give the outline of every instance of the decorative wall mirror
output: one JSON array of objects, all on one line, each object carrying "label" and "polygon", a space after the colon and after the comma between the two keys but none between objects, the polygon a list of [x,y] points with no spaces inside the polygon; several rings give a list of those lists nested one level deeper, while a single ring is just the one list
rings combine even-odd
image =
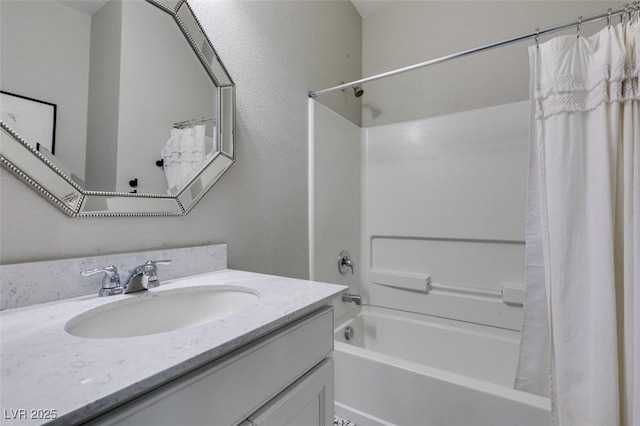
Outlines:
[{"label": "decorative wall mirror", "polygon": [[235,86],[187,2],[183,0],[46,0],[40,1],[2,0],[1,7],[0,133],[0,162],[13,173],[70,216],[147,216],[187,214],[235,161]]}]

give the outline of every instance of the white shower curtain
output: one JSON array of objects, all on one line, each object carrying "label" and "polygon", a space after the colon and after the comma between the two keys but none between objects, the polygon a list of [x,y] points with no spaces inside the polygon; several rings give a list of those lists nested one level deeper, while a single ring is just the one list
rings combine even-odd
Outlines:
[{"label": "white shower curtain", "polygon": [[516,388],[552,397],[553,424],[585,426],[640,425],[640,91],[637,84],[640,71],[640,23],[634,22],[611,26],[588,38],[569,36],[559,37],[530,49],[532,114],[531,149],[527,214],[527,261],[525,309],[521,350]]},{"label": "white shower curtain", "polygon": [[174,194],[185,184],[201,169],[205,162],[205,124],[200,124],[192,127],[182,129],[172,128],[170,138],[163,149],[161,151],[161,155],[164,161],[164,169],[169,195]]}]

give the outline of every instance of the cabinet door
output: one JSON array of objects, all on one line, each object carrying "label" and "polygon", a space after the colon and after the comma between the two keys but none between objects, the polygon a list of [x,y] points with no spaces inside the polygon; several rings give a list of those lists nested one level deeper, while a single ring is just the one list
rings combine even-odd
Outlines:
[{"label": "cabinet door", "polygon": [[333,424],[333,407],[334,363],[332,358],[327,358],[253,415],[248,419],[253,426],[329,426]]}]

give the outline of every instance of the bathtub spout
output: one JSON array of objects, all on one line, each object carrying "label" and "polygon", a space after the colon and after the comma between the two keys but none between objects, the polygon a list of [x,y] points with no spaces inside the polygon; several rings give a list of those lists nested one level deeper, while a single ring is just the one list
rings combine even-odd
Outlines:
[{"label": "bathtub spout", "polygon": [[342,301],[345,302],[353,302],[357,305],[361,305],[362,301],[360,295],[353,294],[347,293],[342,296]]}]

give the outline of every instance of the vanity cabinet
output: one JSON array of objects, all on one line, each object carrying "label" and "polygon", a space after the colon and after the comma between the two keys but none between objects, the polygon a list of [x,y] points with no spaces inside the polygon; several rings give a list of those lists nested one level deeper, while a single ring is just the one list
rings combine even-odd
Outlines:
[{"label": "vanity cabinet", "polygon": [[[333,361],[331,354],[333,347],[333,315],[331,307],[325,307],[205,365],[154,390],[136,398],[88,423],[92,425],[203,425],[282,426],[287,424],[304,426],[309,425],[331,425],[333,421]],[[160,352],[157,356],[171,356]]]}]

